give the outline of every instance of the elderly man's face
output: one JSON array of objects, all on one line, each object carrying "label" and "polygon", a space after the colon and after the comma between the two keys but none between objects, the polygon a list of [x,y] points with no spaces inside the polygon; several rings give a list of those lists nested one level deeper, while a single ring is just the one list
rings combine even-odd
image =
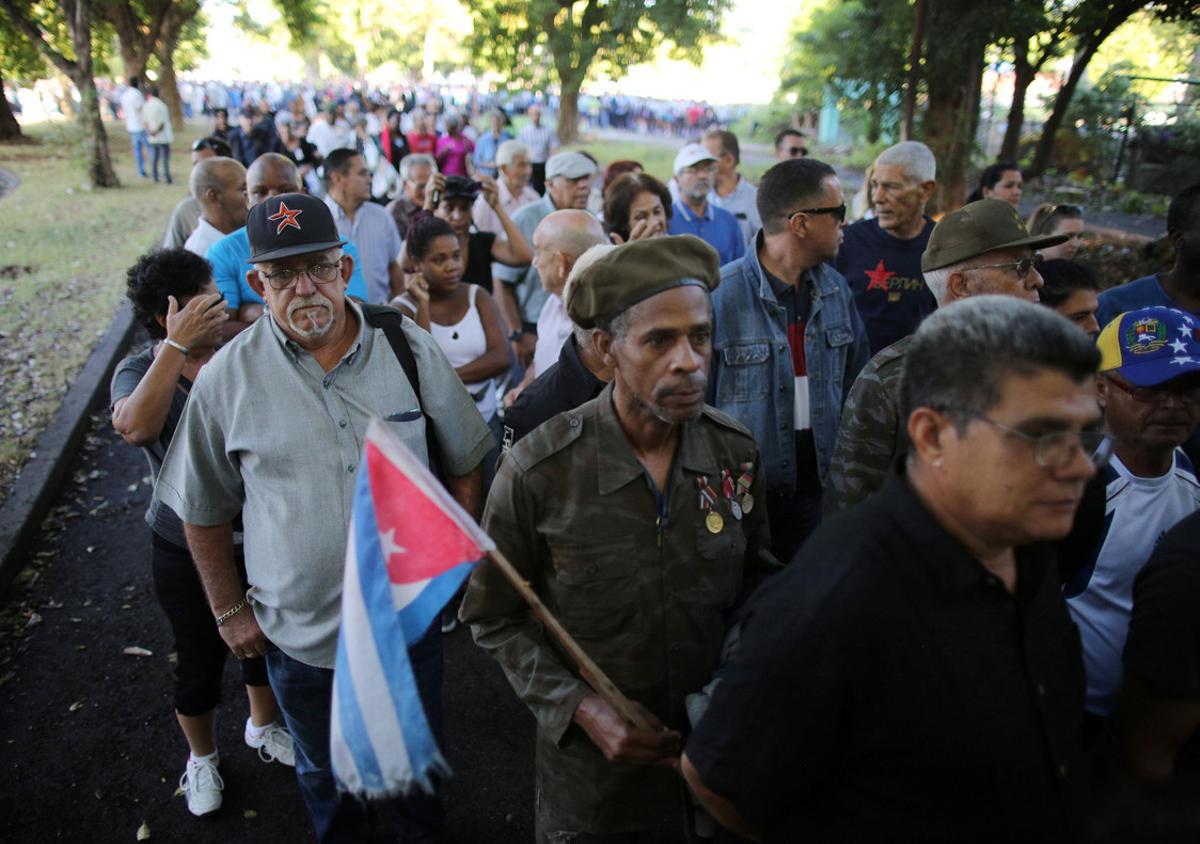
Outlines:
[{"label": "elderly man's face", "polygon": [[[287,336],[303,348],[310,350],[321,348],[346,320],[345,298],[344,293],[353,269],[353,260],[346,255],[338,259],[339,249],[288,257],[256,265],[246,276],[251,287],[263,298],[276,322]],[[288,273],[296,271],[294,280],[284,278]]]},{"label": "elderly man's face", "polygon": [[404,186],[405,193],[409,200],[418,205],[424,204],[425,187],[432,173],[432,167],[427,164],[418,164],[412,166],[409,171],[409,175]]},{"label": "elderly man's face", "polygon": [[540,224],[533,234],[532,244],[534,253],[532,264],[537,271],[543,287],[548,292],[561,296],[569,272],[565,255],[548,232],[548,227]]},{"label": "elderly man's face", "polygon": [[1001,399],[979,419],[965,420],[959,429],[949,422],[939,440],[942,446],[940,461],[931,470],[944,476],[940,487],[947,501],[934,503],[947,508],[970,533],[994,547],[1006,547],[1062,538],[1070,531],[1086,482],[1096,473],[1088,454],[1076,447],[1068,463],[1060,466],[1043,466],[1036,461],[1037,446],[1029,439],[1053,432],[1079,432],[1099,420],[1094,377],[1078,384],[1062,372],[1046,369],[1031,375],[1008,375],[1001,383]]},{"label": "elderly man's face", "polygon": [[716,173],[716,162],[712,160],[705,160],[680,170],[676,175],[676,180],[679,186],[680,193],[687,198],[696,201],[704,199],[712,189]]},{"label": "elderly man's face", "polygon": [[[510,188],[522,189],[529,184],[532,172],[532,165],[528,157],[523,154],[515,154],[510,163],[499,168]],[[514,189],[513,193],[518,192]]]},{"label": "elderly man's face", "polygon": [[1200,375],[1192,374],[1182,376],[1155,387],[1136,388],[1117,371],[1103,373],[1099,382],[1101,401],[1103,405],[1106,430],[1121,444],[1137,447],[1138,451],[1166,455],[1185,442],[1200,421]]},{"label": "elderly man's face", "polygon": [[573,179],[563,176],[557,176],[547,181],[547,188],[555,205],[558,210],[573,209],[586,209],[591,189],[593,175],[587,175]]},{"label": "elderly man's face", "polygon": [[965,272],[967,291],[969,295],[980,295],[991,294],[1012,296],[1036,303],[1040,301],[1039,291],[1044,285],[1043,280],[1035,265],[1031,261],[1035,253],[1027,246],[988,252],[972,261],[973,267]]},{"label": "elderly man's face", "polygon": [[922,220],[926,203],[932,192],[932,183],[922,183],[911,177],[901,165],[883,164],[875,167],[870,183],[871,196],[880,226],[883,230],[895,235],[899,232],[907,232]]},{"label": "elderly man's face", "polygon": [[712,352],[712,311],[708,291],[696,285],[687,285],[662,292],[634,306],[627,332],[615,341],[611,334],[601,332],[598,337],[600,349],[607,364],[613,367],[617,388],[647,413],[666,423],[674,424],[698,418],[704,404],[708,370]]}]

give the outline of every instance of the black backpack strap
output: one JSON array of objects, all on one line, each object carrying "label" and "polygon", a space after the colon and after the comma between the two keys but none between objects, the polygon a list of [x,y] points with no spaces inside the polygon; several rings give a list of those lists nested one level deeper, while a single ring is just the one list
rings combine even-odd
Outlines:
[{"label": "black backpack strap", "polygon": [[368,325],[383,331],[385,336],[413,389],[418,402],[418,407],[426,422],[425,428],[429,466],[436,476],[444,480],[441,470],[441,456],[432,422],[424,409],[418,368],[415,356],[403,328],[404,323],[407,317],[399,311],[389,306],[368,304],[364,303],[359,306]]}]

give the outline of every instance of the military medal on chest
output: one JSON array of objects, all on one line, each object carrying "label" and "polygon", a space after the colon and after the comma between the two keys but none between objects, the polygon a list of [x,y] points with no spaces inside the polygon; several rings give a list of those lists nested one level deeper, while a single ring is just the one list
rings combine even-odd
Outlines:
[{"label": "military medal on chest", "polygon": [[717,495],[708,482],[708,477],[702,475],[697,478],[697,484],[699,491],[699,508],[706,513],[704,520],[707,530],[711,533],[716,534],[722,532],[724,525],[724,520],[720,513],[715,510],[714,506],[717,502]]},{"label": "military medal on chest", "polygon": [[740,501],[740,507],[743,513],[748,514],[753,510],[754,505],[754,501],[753,497],[749,491],[753,482],[753,463],[744,463],[739,467],[742,473],[736,482],[737,492],[737,497]]},{"label": "military medal on chest", "polygon": [[724,497],[729,503],[731,513],[735,519],[740,521],[743,517],[743,509],[740,504],[738,499],[735,495],[735,487],[732,475],[729,469],[722,469],[721,478],[722,493]]}]

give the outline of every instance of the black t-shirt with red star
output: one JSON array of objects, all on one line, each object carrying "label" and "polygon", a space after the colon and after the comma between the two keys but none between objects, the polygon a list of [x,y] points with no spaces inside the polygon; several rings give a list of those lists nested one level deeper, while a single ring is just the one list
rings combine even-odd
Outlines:
[{"label": "black t-shirt with red star", "polygon": [[925,227],[918,236],[910,240],[900,240],[882,230],[876,219],[863,220],[846,227],[843,241],[834,266],[847,280],[865,327],[872,355],[915,331],[922,319],[936,309],[936,301],[924,282],[920,267],[921,258],[935,224],[931,218],[926,217]]}]

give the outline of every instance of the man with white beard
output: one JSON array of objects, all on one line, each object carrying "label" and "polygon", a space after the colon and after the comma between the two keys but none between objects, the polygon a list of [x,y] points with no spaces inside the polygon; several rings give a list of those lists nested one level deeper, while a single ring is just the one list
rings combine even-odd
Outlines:
[{"label": "man with white beard", "polygon": [[[345,541],[361,447],[370,418],[380,417],[417,457],[429,461],[428,442],[437,443],[436,460],[447,488],[467,511],[478,516],[482,503],[482,462],[494,439],[464,387],[431,335],[387,309],[359,305],[344,295],[354,266],[326,204],[300,192],[270,196],[251,209],[246,226],[251,252],[247,282],[265,302],[267,314],[225,346],[192,387],[186,409],[161,471],[155,495],[179,515],[221,635],[237,658],[266,654],[269,679],[295,742],[297,777],[319,841],[361,841],[369,838],[369,816],[358,802],[338,794],[331,770],[329,742],[333,668],[336,653]],[[437,621],[410,650],[410,659],[432,727],[440,725],[441,631]],[[412,840],[434,835],[442,817],[438,799],[420,796],[398,801],[398,811]],[[232,556],[232,521],[242,513],[248,592],[242,593]],[[399,356],[405,344],[416,362],[416,390]],[[402,329],[393,348],[384,332],[385,314]]]}]

